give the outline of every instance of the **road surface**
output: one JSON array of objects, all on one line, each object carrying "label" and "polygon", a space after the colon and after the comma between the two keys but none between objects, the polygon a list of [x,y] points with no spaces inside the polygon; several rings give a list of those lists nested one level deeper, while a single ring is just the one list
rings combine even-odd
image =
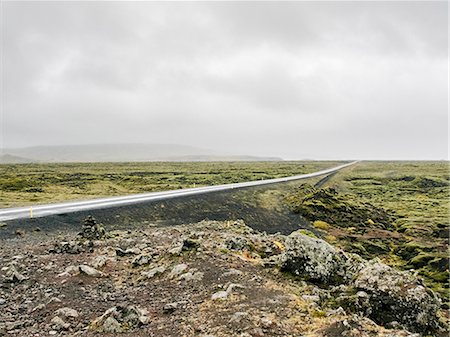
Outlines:
[{"label": "road surface", "polygon": [[80,211],[107,208],[144,202],[149,201],[153,201],[207,193],[235,189],[286,182],[316,177],[333,173],[344,168],[357,163],[357,161],[335,167],[311,173],[281,178],[228,184],[168,191],[147,193],[117,197],[104,198],[98,199],[50,204],[11,208],[0,209],[0,221],[36,217],[41,217],[58,214],[65,214]]}]

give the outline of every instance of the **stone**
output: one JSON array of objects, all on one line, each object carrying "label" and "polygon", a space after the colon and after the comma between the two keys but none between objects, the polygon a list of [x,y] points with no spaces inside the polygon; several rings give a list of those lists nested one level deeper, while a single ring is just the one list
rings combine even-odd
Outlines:
[{"label": "stone", "polygon": [[225,299],[229,296],[229,293],[226,291],[219,291],[215,293],[211,296],[211,298],[212,300]]},{"label": "stone", "polygon": [[107,317],[104,322],[102,328],[103,332],[108,333],[119,333],[124,331],[121,326],[119,322],[114,318],[112,317]]},{"label": "stone", "polygon": [[51,323],[53,328],[56,330],[65,330],[69,329],[70,325],[71,324],[66,322],[58,316],[54,316],[56,317],[53,317],[50,323]]},{"label": "stone", "polygon": [[135,257],[132,262],[133,267],[144,266],[142,265],[147,265],[151,262],[152,258],[152,256],[148,255],[140,255],[136,257]]},{"label": "stone", "polygon": [[102,224],[97,223],[96,219],[92,216],[88,216],[84,221],[83,225],[82,230],[78,235],[83,239],[90,240],[98,240],[103,238],[106,236],[106,232],[102,225]]},{"label": "stone", "polygon": [[219,300],[228,298],[228,297],[232,292],[234,288],[244,288],[242,285],[233,283],[229,285],[225,291],[219,291],[213,294],[211,297],[212,300]]},{"label": "stone", "polygon": [[148,311],[144,309],[134,306],[129,306],[125,307],[121,306],[116,306],[109,309],[101,316],[92,321],[90,325],[90,329],[100,332],[122,332],[132,330],[146,324],[149,322]]},{"label": "stone", "polygon": [[103,277],[104,275],[105,274],[101,272],[96,269],[91,267],[87,265],[80,265],[79,268],[80,272],[86,275],[93,277]]},{"label": "stone", "polygon": [[240,237],[230,237],[232,238],[228,238],[225,242],[225,247],[230,250],[238,251],[242,250],[247,249],[249,248],[249,244],[247,240],[247,239]]},{"label": "stone", "polygon": [[113,260],[109,257],[105,255],[98,255],[100,256],[96,256],[93,260],[92,258],[91,265],[95,268],[101,268],[105,266],[108,261],[112,261]]},{"label": "stone", "polygon": [[122,257],[129,255],[139,255],[141,252],[142,251],[138,248],[129,248],[125,250],[121,249],[122,248],[117,248],[116,251],[116,255]]},{"label": "stone", "polygon": [[161,274],[165,272],[166,268],[164,266],[161,266],[150,269],[149,271],[145,271],[141,272],[141,275],[146,278],[152,278],[158,274]]},{"label": "stone", "polygon": [[184,272],[189,267],[185,264],[178,264],[173,267],[169,275],[169,277],[173,278],[178,276]]},{"label": "stone", "polygon": [[204,275],[204,273],[202,272],[197,272],[193,273],[191,272],[190,272],[182,274],[179,278],[180,280],[191,281],[200,281],[203,279]]},{"label": "stone", "polygon": [[170,313],[174,312],[178,307],[178,303],[176,302],[172,302],[174,303],[168,303],[163,306],[163,313],[167,314]]},{"label": "stone", "polygon": [[6,275],[6,281],[10,283],[20,283],[28,279],[28,278],[23,275],[17,271],[17,270],[14,266],[10,266],[7,270]]},{"label": "stone", "polygon": [[68,307],[64,307],[59,309],[55,312],[58,316],[62,316],[68,318],[76,318],[79,316],[78,312],[74,309]]}]

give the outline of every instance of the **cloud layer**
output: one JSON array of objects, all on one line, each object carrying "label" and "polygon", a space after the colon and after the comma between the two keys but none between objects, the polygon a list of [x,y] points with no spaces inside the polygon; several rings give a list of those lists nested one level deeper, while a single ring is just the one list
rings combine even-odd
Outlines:
[{"label": "cloud layer", "polygon": [[281,156],[287,158],[448,159],[448,123],[447,106],[448,84],[448,2],[127,2],[3,2],[3,140],[5,148],[46,144],[135,143],[176,143],[209,148],[228,153]]}]

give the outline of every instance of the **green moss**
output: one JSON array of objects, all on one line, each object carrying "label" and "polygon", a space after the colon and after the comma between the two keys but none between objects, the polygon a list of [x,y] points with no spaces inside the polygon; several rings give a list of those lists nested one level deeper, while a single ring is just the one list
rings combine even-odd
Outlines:
[{"label": "green moss", "polygon": [[317,235],[310,231],[305,229],[301,229],[297,231],[304,235],[314,238],[317,238]]},{"label": "green moss", "polygon": [[44,203],[137,193],[162,191],[248,181],[283,177],[312,172],[338,165],[338,162],[324,161],[320,162],[304,161],[285,161],[281,162],[150,162],[128,163],[66,163],[32,164],[0,164],[0,207],[24,206],[35,202]]},{"label": "green moss", "polygon": [[424,266],[428,264],[428,262],[434,259],[434,255],[426,252],[421,252],[413,258],[408,262],[416,268],[419,268]]},{"label": "green moss", "polygon": [[314,220],[313,226],[317,229],[326,230],[330,229],[330,225],[326,222],[324,221],[316,220],[315,222]]},{"label": "green moss", "polygon": [[391,217],[384,209],[374,206],[369,203],[362,203],[352,196],[338,193],[334,188],[327,188],[317,189],[309,185],[304,184],[290,195],[286,199],[292,210],[311,221],[320,221],[340,227],[349,227],[353,226],[360,227],[365,227],[370,218],[370,223],[377,227],[384,228],[392,228],[393,226]]}]

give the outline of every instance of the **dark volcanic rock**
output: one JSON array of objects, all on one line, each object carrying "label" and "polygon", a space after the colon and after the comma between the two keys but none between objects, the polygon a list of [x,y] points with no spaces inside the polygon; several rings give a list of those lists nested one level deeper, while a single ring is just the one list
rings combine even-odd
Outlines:
[{"label": "dark volcanic rock", "polygon": [[98,240],[102,238],[106,235],[106,232],[104,228],[101,224],[98,224],[95,218],[91,216],[88,216],[84,221],[83,225],[82,230],[79,234],[83,239],[92,240]]}]

